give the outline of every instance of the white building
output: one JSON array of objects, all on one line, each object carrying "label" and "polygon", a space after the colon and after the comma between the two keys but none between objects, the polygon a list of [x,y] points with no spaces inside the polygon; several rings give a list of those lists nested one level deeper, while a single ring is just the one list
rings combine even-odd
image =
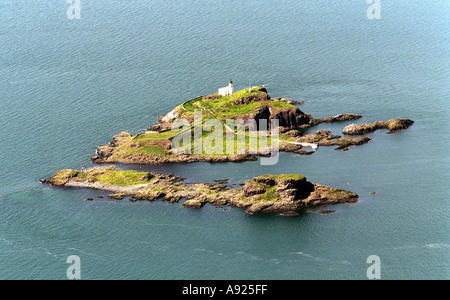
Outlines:
[{"label": "white building", "polygon": [[228,86],[227,87],[219,88],[218,92],[221,96],[225,96],[230,95],[234,93],[234,86],[232,81],[230,81]]}]

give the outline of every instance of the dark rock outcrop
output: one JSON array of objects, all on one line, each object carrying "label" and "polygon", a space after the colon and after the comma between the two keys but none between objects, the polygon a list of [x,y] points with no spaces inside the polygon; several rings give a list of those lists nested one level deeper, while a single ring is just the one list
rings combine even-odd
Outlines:
[{"label": "dark rock outcrop", "polygon": [[282,133],[290,130],[302,128],[303,125],[309,125],[310,119],[309,115],[303,113],[300,109],[296,108],[286,108],[288,109],[277,110],[273,109],[269,118],[269,124],[272,119],[279,119],[280,132]]},{"label": "dark rock outcrop", "polygon": [[313,154],[317,152],[313,151],[307,151],[303,150],[299,150],[297,151],[293,151],[293,153],[304,156],[308,156]]},{"label": "dark rock outcrop", "polygon": [[[261,106],[263,107],[258,107],[255,109],[255,113],[251,115],[246,118],[253,119],[256,121],[257,129],[258,130],[262,130],[262,128],[260,128],[260,120],[269,120],[271,115],[271,114],[270,110],[268,106]],[[268,121],[266,130],[269,129],[270,129],[270,121]]]},{"label": "dark rock outcrop", "polygon": [[311,183],[307,182],[305,177],[301,176],[268,176],[257,177],[252,179],[252,181],[247,181],[243,188],[245,197],[263,194],[267,192],[272,189],[286,197],[296,200],[305,198],[315,189]]},{"label": "dark rock outcrop", "polygon": [[380,121],[372,123],[358,124],[352,124],[345,127],[342,132],[348,135],[360,135],[373,132],[379,129],[386,129],[390,130],[386,133],[390,134],[404,130],[410,127],[415,122],[409,119],[392,119],[388,121]]}]

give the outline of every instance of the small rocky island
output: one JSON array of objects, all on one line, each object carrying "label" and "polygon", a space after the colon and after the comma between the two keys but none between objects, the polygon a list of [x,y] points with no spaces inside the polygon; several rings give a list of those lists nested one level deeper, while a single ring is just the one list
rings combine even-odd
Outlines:
[{"label": "small rocky island", "polygon": [[200,208],[208,203],[216,205],[228,205],[245,210],[249,214],[270,213],[277,212],[293,214],[304,208],[317,207],[341,203],[354,203],[358,201],[358,195],[348,191],[333,188],[314,183],[308,182],[303,175],[288,174],[284,175],[267,175],[254,178],[248,181],[240,188],[230,188],[223,184],[214,184],[198,183],[190,185],[183,183],[183,178],[165,174],[141,172],[129,170],[116,170],[114,166],[102,166],[83,171],[68,169],[59,171],[46,182],[56,187],[67,187],[96,189],[111,192],[109,198],[121,200],[128,196],[131,201],[154,201],[159,198],[172,203],[178,202],[182,199],[186,199],[182,206],[192,208]]},{"label": "small rocky island", "polygon": [[[207,150],[211,143],[207,141],[210,132],[204,131],[202,136],[203,142],[202,152],[196,154],[194,150],[194,143],[184,144],[184,152],[178,153],[174,151],[172,142],[176,137],[186,133],[193,134],[194,127],[201,124],[195,124],[195,113],[200,112],[202,124],[212,119],[220,120],[227,132],[222,136],[236,135],[236,131],[225,124],[227,120],[241,120],[246,121],[251,119],[257,121],[266,120],[268,124],[275,119],[279,121],[279,136],[277,140],[279,151],[290,152],[301,155],[310,155],[315,151],[307,151],[308,145],[313,143],[318,146],[336,146],[335,150],[348,150],[352,146],[365,144],[371,142],[373,138],[362,136],[351,136],[343,137],[324,130],[320,130],[312,134],[305,134],[305,129],[324,123],[351,121],[362,118],[361,115],[348,113],[324,118],[315,118],[301,110],[295,105],[301,103],[287,98],[270,98],[265,87],[254,87],[235,92],[229,95],[223,96],[217,93],[199,97],[185,102],[165,115],[158,118],[158,124],[152,126],[147,130],[134,136],[127,132],[122,132],[114,136],[110,143],[99,146],[97,150],[97,155],[90,159],[95,163],[133,163],[153,165],[157,164],[204,161],[211,162],[236,162],[257,160],[257,156],[264,156],[264,149],[257,149],[256,153],[250,153],[249,148],[250,141],[255,138],[247,131],[243,152],[235,151],[231,153],[211,155]],[[368,128],[364,125],[351,125],[348,130],[342,132],[348,135],[360,135],[381,128],[388,128],[391,133],[408,128],[414,121],[409,120],[392,120],[388,122],[377,122],[376,126]],[[188,129],[173,130],[174,123],[181,119],[188,123]],[[275,141],[269,136],[269,146]],[[363,130],[355,129],[363,126]]]}]

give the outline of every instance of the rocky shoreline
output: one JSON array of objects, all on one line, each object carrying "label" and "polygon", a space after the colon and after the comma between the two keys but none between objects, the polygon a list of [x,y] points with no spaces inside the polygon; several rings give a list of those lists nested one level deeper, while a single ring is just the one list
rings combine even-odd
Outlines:
[{"label": "rocky shoreline", "polygon": [[110,166],[106,168],[94,168],[83,172],[69,169],[59,171],[45,182],[55,187],[96,189],[111,192],[108,198],[120,200],[130,196],[130,201],[154,201],[158,199],[172,203],[185,199],[183,206],[189,208],[201,208],[208,203],[219,206],[229,205],[243,210],[250,215],[265,213],[282,213],[291,214],[305,208],[318,207],[341,203],[357,203],[359,196],[351,192],[308,182],[304,176],[295,174],[277,175],[267,175],[254,178],[245,182],[241,188],[231,188],[219,183],[215,184],[199,183],[188,185],[183,182],[183,178],[165,174],[130,171],[120,171]]}]

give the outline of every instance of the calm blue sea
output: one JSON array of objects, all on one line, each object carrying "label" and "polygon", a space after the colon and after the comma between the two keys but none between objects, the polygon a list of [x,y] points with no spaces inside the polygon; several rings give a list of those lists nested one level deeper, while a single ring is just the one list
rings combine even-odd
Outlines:
[{"label": "calm blue sea", "polygon": [[[368,4],[363,0],[322,1],[312,0],[173,1],[153,0],[103,1],[81,0],[81,20],[69,20],[66,15],[68,5],[65,0],[37,1],[0,1],[0,279],[66,279],[67,256],[78,255],[81,261],[83,279],[366,279],[367,256],[380,256],[383,279],[449,279],[449,137],[449,44],[449,1],[381,0],[381,20],[369,20],[366,15]],[[417,121],[409,130],[389,136],[383,130],[370,135],[374,142],[344,152],[322,147],[315,155],[307,157],[283,154],[277,166],[262,166],[257,162],[222,164],[203,163],[157,167],[119,166],[171,173],[185,177],[192,182],[227,179],[234,184],[264,174],[301,173],[311,181],[356,192],[361,196],[359,204],[333,206],[336,213],[329,215],[307,213],[291,218],[272,215],[249,216],[237,209],[224,210],[208,206],[201,210],[188,210],[179,204],[100,201],[84,202],[84,198],[107,194],[96,191],[70,189],[62,190],[40,185],[38,179],[50,177],[56,170],[90,166],[89,157],[94,155],[97,145],[109,142],[112,136],[124,130],[137,134],[156,122],[157,117],[187,99],[214,92],[232,79],[238,89],[257,84],[266,84],[272,97],[284,96],[307,102],[299,108],[318,118],[344,113],[358,113],[364,116],[360,123],[406,117]],[[330,129],[337,135],[347,123],[322,125],[311,130]]]}]

